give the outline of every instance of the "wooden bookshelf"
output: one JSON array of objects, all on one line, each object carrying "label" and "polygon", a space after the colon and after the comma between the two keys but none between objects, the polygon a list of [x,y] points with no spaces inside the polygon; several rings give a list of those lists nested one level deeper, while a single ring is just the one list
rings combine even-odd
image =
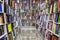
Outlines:
[{"label": "wooden bookshelf", "polygon": [[[2,40],[3,39],[5,40],[6,37],[6,40],[10,40],[10,38],[13,38],[11,40],[14,40],[15,38],[14,37],[16,37],[17,36],[16,33],[17,31],[15,33],[13,33],[13,29],[15,31],[15,26],[18,28],[19,25],[16,25],[16,24],[20,22],[18,22],[20,20],[19,17],[20,17],[20,11],[19,10],[20,8],[16,7],[19,4],[13,0],[0,0],[0,3],[1,4],[0,7],[1,9],[0,9],[0,21],[1,23],[0,23],[0,26],[3,26],[4,29],[4,34],[1,35],[0,38]],[[14,22],[17,22],[15,25],[13,25],[14,24]],[[14,2],[13,5],[11,3]],[[18,15],[17,15],[17,11],[18,11]],[[16,19],[19,19],[19,20],[16,20]],[[16,19],[13,18],[15,17]],[[18,10],[16,10],[17,8]],[[10,24],[12,24],[11,26]],[[15,5],[16,4],[16,6]],[[9,24],[9,23],[11,23]],[[16,10],[16,11],[15,10]],[[12,27],[11,27],[12,26]],[[15,34],[15,35],[14,35]]]}]

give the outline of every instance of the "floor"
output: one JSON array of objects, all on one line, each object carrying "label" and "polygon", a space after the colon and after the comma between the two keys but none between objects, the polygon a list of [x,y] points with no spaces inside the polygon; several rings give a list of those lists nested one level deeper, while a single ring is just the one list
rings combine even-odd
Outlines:
[{"label": "floor", "polygon": [[18,35],[16,40],[43,40],[43,36],[40,34],[42,33],[40,33],[35,30],[22,30],[20,34],[19,32],[19,35]]}]

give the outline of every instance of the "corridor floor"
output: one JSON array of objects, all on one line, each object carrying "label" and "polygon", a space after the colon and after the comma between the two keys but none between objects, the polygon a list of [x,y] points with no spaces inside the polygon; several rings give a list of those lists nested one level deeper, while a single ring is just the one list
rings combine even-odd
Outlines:
[{"label": "corridor floor", "polygon": [[34,30],[28,30],[26,31],[22,30],[22,32],[18,35],[16,40],[43,40],[43,36],[39,33]]}]

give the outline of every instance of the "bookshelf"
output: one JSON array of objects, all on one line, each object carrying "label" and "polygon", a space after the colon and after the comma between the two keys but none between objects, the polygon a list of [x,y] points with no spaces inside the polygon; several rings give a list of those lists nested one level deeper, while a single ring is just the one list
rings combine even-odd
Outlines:
[{"label": "bookshelf", "polygon": [[[39,13],[37,12],[38,11],[38,2],[35,2],[35,0],[24,0],[20,3],[21,5],[20,11],[21,11],[21,21],[23,21],[24,20],[24,23],[23,22],[21,22],[22,23],[21,26],[22,24],[25,24],[25,26],[35,26],[36,25],[36,19],[38,19],[38,16],[36,16],[36,14],[39,15]],[[22,16],[23,14],[24,16]],[[34,3],[35,2],[35,3]],[[27,9],[26,8],[27,8]],[[24,25],[23,25],[24,26]]]},{"label": "bookshelf", "polygon": [[[19,23],[21,22],[19,22],[20,20],[19,18],[20,17],[20,11],[19,10],[21,9],[15,6],[18,6],[19,3],[16,2],[15,0],[0,0],[0,40],[15,40],[16,37],[17,35],[16,33],[17,33],[18,30],[18,28],[20,24]],[[18,18],[19,20],[17,20]],[[19,25],[18,25],[19,24]],[[17,30],[17,31],[16,31]]]},{"label": "bookshelf", "polygon": [[[60,23],[60,20],[59,22],[60,17],[59,14],[60,16],[59,11],[59,7],[58,9],[59,4],[58,6],[59,2],[58,4],[59,0],[48,0],[42,1],[43,0],[39,1],[42,3],[40,3],[43,7],[40,7],[44,9],[40,9],[41,13],[40,11],[40,25],[41,29],[40,27],[41,30],[40,31],[43,35],[45,40],[59,40],[60,36],[59,38],[60,35],[59,32],[60,28],[59,30],[60,26],[59,27]],[[46,7],[43,6],[44,4],[43,3],[47,4],[44,6]],[[42,10],[43,11],[41,11],[41,10]],[[44,33],[45,33],[45,34],[44,35]],[[55,38],[54,39],[54,37],[55,37]]]},{"label": "bookshelf", "polygon": [[[52,37],[51,40],[53,40],[53,36],[54,38],[55,36],[57,40],[60,38],[59,37],[59,31],[58,33],[60,26],[59,28],[60,22],[59,23],[60,16],[59,15],[59,11],[58,7],[59,9],[58,4],[58,0],[44,0],[46,1],[42,0],[22,0],[24,1],[20,0],[21,2],[20,3],[21,7],[20,5],[21,18],[21,22],[22,24],[20,25],[24,26],[27,26],[28,23],[28,26],[33,26],[33,23],[36,27],[35,23],[36,21],[36,25],[38,21],[37,20],[38,20],[38,16],[40,16],[40,20],[39,21],[40,21],[40,25],[39,25],[41,29],[42,30],[40,30],[43,35],[45,39],[48,38],[49,38],[50,40],[49,35]],[[27,8],[27,9],[24,8],[28,7]],[[58,15],[59,17],[57,17]],[[30,20],[29,18],[30,16]],[[47,34],[48,36],[46,36]],[[24,25],[24,24],[25,24],[26,25]],[[56,28],[57,28],[57,29],[56,30]],[[44,33],[45,33],[45,34],[44,35]],[[49,39],[47,39],[47,40],[48,40]],[[57,39],[57,38],[58,38],[58,39]]]}]

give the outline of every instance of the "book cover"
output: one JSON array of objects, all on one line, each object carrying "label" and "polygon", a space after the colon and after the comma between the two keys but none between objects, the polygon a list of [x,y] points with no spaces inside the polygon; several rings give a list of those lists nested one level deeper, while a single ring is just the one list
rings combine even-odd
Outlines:
[{"label": "book cover", "polygon": [[8,0],[4,0],[5,3],[8,4]]},{"label": "book cover", "polygon": [[9,21],[12,22],[12,15],[9,15]]},{"label": "book cover", "polygon": [[47,35],[48,40],[51,40],[52,38],[52,36],[49,32]]},{"label": "book cover", "polygon": [[9,13],[9,7],[10,6],[6,5],[6,13]]},{"label": "book cover", "polygon": [[6,4],[5,2],[4,5],[4,11],[6,14],[6,8],[7,10]]},{"label": "book cover", "polygon": [[8,23],[11,23],[11,17],[8,13],[6,16],[6,18]]},{"label": "book cover", "polygon": [[52,24],[54,23],[51,22],[49,23],[48,24],[48,29],[51,30],[52,28]]},{"label": "book cover", "polygon": [[12,31],[12,24],[10,22],[7,26],[9,27],[7,28],[9,33],[10,32]]},{"label": "book cover", "polygon": [[12,1],[12,8],[15,8],[15,1]]},{"label": "book cover", "polygon": [[58,0],[58,12],[60,12],[60,0]]},{"label": "book cover", "polygon": [[59,26],[60,25],[56,24],[56,28],[55,33],[58,34],[59,32]]},{"label": "book cover", "polygon": [[45,0],[47,5],[48,1],[48,0]]},{"label": "book cover", "polygon": [[60,35],[60,23],[59,26],[58,24],[59,30],[58,34]]},{"label": "book cover", "polygon": [[0,13],[0,24],[3,24],[4,22],[4,14],[2,13]]},{"label": "book cover", "polygon": [[56,28],[56,24],[53,24],[52,27],[52,32],[56,33],[55,32]]},{"label": "book cover", "polygon": [[48,0],[49,4],[53,4],[54,2],[54,0]]},{"label": "book cover", "polygon": [[60,23],[60,14],[58,14],[58,23]]},{"label": "book cover", "polygon": [[58,40],[58,37],[57,37],[53,35],[52,34],[52,39],[50,40]]},{"label": "book cover", "polygon": [[8,36],[8,40],[13,40],[12,33],[9,33]]},{"label": "book cover", "polygon": [[50,9],[50,13],[52,13],[53,9],[52,11],[53,7],[51,4]]},{"label": "book cover", "polygon": [[58,13],[57,13],[55,14],[54,15],[54,22],[58,22]]},{"label": "book cover", "polygon": [[8,0],[8,5],[10,5],[10,0]]},{"label": "book cover", "polygon": [[0,26],[0,36],[4,34],[4,26]]},{"label": "book cover", "polygon": [[54,2],[53,12],[57,12],[58,7],[57,2]]},{"label": "book cover", "polygon": [[13,15],[15,15],[15,10],[13,8]]},{"label": "book cover", "polygon": [[2,9],[2,3],[0,1],[0,12],[4,11]]}]

